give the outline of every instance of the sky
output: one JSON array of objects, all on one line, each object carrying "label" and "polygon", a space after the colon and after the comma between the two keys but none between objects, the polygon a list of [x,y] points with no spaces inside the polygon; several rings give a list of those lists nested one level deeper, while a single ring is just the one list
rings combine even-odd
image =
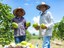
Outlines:
[{"label": "sky", "polygon": [[[4,4],[8,4],[12,9],[11,13],[12,12],[13,14],[13,10],[16,8],[21,7],[24,9],[26,13],[24,17],[25,17],[26,21],[32,22],[30,23],[33,24],[34,22],[38,22],[39,21],[39,17],[40,13],[39,15],[40,11],[36,9],[36,6],[42,3],[43,2],[44,2],[50,6],[51,8],[47,11],[50,11],[51,12],[54,19],[54,21],[55,23],[60,21],[64,15],[64,0],[2,0],[4,1],[0,1],[1,2]],[[36,31],[31,25],[28,29],[30,33],[34,33],[38,34],[39,32],[40,31]]]}]

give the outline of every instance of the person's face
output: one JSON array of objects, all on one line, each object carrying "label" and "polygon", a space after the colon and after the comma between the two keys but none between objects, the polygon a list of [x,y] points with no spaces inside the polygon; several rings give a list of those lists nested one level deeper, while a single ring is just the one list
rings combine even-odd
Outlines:
[{"label": "person's face", "polygon": [[47,9],[47,7],[45,6],[43,6],[39,9],[43,12],[45,12]]},{"label": "person's face", "polygon": [[17,14],[17,16],[21,17],[23,15],[23,11],[22,10],[18,10],[16,14]]}]

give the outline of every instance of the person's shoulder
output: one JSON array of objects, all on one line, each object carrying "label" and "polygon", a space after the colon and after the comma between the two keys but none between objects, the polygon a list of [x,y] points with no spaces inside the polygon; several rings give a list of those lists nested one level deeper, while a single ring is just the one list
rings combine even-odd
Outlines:
[{"label": "person's shoulder", "polygon": [[22,17],[24,22],[26,22],[26,19],[23,17]]},{"label": "person's shoulder", "polygon": [[49,18],[52,18],[53,19],[52,13],[49,11],[47,13]]},{"label": "person's shoulder", "polygon": [[47,15],[50,16],[52,16],[52,13],[49,11],[47,11]]},{"label": "person's shoulder", "polygon": [[47,11],[47,14],[51,14],[51,12],[49,11]]}]

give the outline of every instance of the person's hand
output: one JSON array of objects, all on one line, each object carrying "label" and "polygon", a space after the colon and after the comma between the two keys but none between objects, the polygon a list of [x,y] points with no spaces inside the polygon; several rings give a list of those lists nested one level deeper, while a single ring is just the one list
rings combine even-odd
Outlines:
[{"label": "person's hand", "polygon": [[31,23],[30,22],[26,22],[26,26],[27,28],[31,26]]},{"label": "person's hand", "polygon": [[40,26],[34,27],[37,31],[38,30],[40,29]]},{"label": "person's hand", "polygon": [[36,30],[39,30],[40,28],[41,27],[37,24],[39,23],[34,23],[33,26]]},{"label": "person's hand", "polygon": [[47,29],[46,25],[44,28],[41,29]]},{"label": "person's hand", "polygon": [[41,27],[41,29],[47,29],[46,25],[45,27]]},{"label": "person's hand", "polygon": [[47,29],[47,26],[46,25],[42,23],[41,26],[40,24],[41,29]]}]

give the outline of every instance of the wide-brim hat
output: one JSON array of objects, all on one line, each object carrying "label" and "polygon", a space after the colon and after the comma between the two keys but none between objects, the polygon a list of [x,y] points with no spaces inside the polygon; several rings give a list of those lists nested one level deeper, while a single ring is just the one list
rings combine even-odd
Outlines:
[{"label": "wide-brim hat", "polygon": [[48,9],[51,7],[48,5],[44,2],[43,2],[36,7],[38,10],[42,10],[41,9],[42,6],[46,6],[47,10]]},{"label": "wide-brim hat", "polygon": [[18,10],[22,10],[20,11],[23,12],[22,16],[26,15],[25,14],[25,12],[23,8],[19,7],[15,9],[14,8],[13,13],[16,17],[17,15],[16,13]]}]

